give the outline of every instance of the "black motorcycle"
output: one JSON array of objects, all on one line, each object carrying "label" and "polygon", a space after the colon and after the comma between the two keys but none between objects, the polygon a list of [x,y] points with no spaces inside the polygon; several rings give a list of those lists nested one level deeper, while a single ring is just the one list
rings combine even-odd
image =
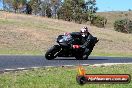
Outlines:
[{"label": "black motorcycle", "polygon": [[85,48],[81,45],[83,45],[82,42],[82,37],[80,33],[78,32],[73,32],[67,35],[59,35],[57,39],[57,41],[58,45],[55,45],[48,50],[45,55],[45,57],[47,60],[51,60],[57,57],[74,57],[78,60],[84,60],[88,59],[88,57],[92,51],[93,49],[93,48],[98,41],[96,37],[94,37],[90,39],[89,40],[89,44],[87,45],[90,45],[86,48],[85,46]]}]

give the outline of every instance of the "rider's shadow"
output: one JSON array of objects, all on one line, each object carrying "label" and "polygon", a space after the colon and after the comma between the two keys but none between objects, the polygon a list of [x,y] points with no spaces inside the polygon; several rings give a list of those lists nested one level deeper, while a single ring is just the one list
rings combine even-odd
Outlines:
[{"label": "rider's shadow", "polygon": [[[52,60],[78,60],[74,58],[68,58],[62,57],[64,58],[57,58]],[[96,59],[88,58],[87,60],[93,61],[96,60],[98,61],[103,60],[109,60],[107,59]]]}]

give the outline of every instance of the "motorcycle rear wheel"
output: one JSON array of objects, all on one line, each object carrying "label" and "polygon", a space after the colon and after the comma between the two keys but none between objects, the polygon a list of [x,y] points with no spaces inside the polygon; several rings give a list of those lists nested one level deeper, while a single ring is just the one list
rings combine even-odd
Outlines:
[{"label": "motorcycle rear wheel", "polygon": [[84,54],[86,55],[77,55],[74,57],[78,60],[87,60],[88,59],[88,55]]},{"label": "motorcycle rear wheel", "polygon": [[92,51],[92,50],[88,51],[87,53],[83,54],[79,54],[74,57],[78,60],[87,60]]}]

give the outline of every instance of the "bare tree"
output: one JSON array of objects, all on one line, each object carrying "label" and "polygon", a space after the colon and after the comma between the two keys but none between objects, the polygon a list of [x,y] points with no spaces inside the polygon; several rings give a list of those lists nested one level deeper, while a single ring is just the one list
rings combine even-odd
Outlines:
[{"label": "bare tree", "polygon": [[57,17],[57,13],[59,9],[62,4],[62,0],[51,0],[52,15],[56,18]]},{"label": "bare tree", "polygon": [[41,12],[42,17],[43,16],[46,16],[46,12],[47,8],[50,8],[51,4],[50,5],[50,0],[44,0],[43,2],[42,0],[40,6],[42,14]]}]

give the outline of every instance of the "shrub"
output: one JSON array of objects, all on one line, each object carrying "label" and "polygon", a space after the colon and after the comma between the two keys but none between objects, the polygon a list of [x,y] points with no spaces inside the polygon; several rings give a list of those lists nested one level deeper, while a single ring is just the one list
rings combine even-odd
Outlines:
[{"label": "shrub", "polygon": [[107,19],[105,17],[99,16],[97,15],[98,16],[94,15],[96,16],[93,16],[91,20],[91,24],[101,28],[104,27],[105,27],[106,23],[107,23]]},{"label": "shrub", "polygon": [[125,33],[132,33],[132,21],[128,19],[118,19],[120,20],[116,20],[114,23],[114,29],[117,31]]}]

